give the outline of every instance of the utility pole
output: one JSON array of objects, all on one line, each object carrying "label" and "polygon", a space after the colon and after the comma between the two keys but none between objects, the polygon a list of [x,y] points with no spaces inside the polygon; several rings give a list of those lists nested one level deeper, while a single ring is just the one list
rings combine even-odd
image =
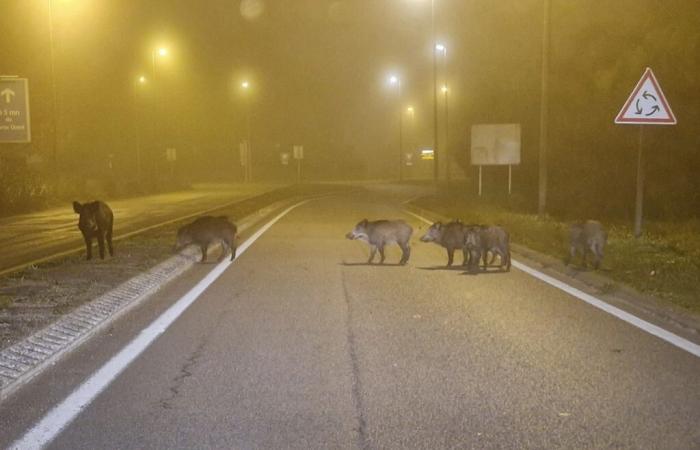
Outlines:
[{"label": "utility pole", "polygon": [[540,122],[539,167],[538,208],[538,215],[543,216],[546,212],[547,180],[547,167],[548,133],[548,74],[549,58],[550,36],[550,0],[543,0],[543,27],[542,50],[541,85]]}]

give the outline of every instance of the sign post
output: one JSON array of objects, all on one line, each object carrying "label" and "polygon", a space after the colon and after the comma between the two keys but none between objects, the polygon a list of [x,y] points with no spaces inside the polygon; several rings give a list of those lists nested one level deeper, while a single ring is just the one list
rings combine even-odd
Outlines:
[{"label": "sign post", "polygon": [[29,103],[28,80],[25,78],[11,77],[0,77],[0,143],[31,143],[30,116]]},{"label": "sign post", "polygon": [[521,131],[520,124],[480,124],[472,126],[471,135],[471,164],[479,167],[478,186],[478,194],[481,198],[483,192],[482,183],[482,167],[485,165],[508,165],[508,194],[511,195],[512,191],[512,165],[520,165],[521,136]]},{"label": "sign post", "polygon": [[302,145],[294,145],[293,148],[293,155],[295,160],[297,160],[297,183],[301,184],[301,162],[304,158],[304,150]]},{"label": "sign post", "polygon": [[625,125],[630,124],[639,126],[637,169],[637,179],[635,205],[634,236],[638,239],[642,233],[644,178],[643,153],[643,125],[675,125],[677,121],[667,101],[655,76],[649,67],[645,71],[615,119],[615,123]]}]

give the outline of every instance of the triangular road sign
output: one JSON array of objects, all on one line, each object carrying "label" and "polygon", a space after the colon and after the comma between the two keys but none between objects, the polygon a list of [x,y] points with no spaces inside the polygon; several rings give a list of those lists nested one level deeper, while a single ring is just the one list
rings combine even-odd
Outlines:
[{"label": "triangular road sign", "polygon": [[614,123],[621,124],[634,124],[673,125],[677,123],[676,119],[663,93],[659,84],[650,68],[646,68],[644,73],[616,118]]}]

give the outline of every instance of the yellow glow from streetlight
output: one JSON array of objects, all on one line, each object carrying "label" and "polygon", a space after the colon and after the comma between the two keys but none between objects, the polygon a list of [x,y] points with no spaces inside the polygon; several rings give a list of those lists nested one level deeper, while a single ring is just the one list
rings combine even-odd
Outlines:
[{"label": "yellow glow from streetlight", "polygon": [[147,80],[145,76],[141,76],[138,78],[138,82],[141,84],[145,84]]},{"label": "yellow glow from streetlight", "polygon": [[448,89],[449,88],[445,85],[444,84],[441,88],[441,90],[443,93],[447,93]]},{"label": "yellow glow from streetlight", "polygon": [[250,86],[249,82],[246,80],[241,83],[241,87],[244,89],[248,89]]},{"label": "yellow glow from streetlight", "polygon": [[395,75],[391,75],[389,78],[390,85],[391,84],[397,84],[399,82],[399,78]]},{"label": "yellow glow from streetlight", "polygon": [[439,43],[435,45],[435,49],[441,52],[447,51],[446,50],[446,46],[442,44]]},{"label": "yellow glow from streetlight", "polygon": [[414,112],[414,108],[412,106],[408,106],[406,110],[408,112],[406,113],[413,114]]},{"label": "yellow glow from streetlight", "polygon": [[162,47],[158,49],[158,55],[161,56],[167,56],[168,54],[168,49],[163,47]]}]

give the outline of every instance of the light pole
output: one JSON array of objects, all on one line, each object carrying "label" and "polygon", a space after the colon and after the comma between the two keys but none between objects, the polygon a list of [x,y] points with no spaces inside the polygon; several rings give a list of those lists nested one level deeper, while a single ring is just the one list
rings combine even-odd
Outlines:
[{"label": "light pole", "polygon": [[[160,140],[161,136],[158,118],[159,109],[158,107],[159,97],[157,71],[157,57],[164,57],[168,55],[168,48],[163,47],[151,50],[151,66],[152,94],[152,125],[154,153],[157,155],[161,143]],[[157,158],[155,158],[153,162],[154,175],[158,173],[157,168]]]},{"label": "light pole", "polygon": [[438,142],[438,115],[437,92],[438,88],[437,83],[437,55],[436,48],[435,13],[435,0],[431,0],[431,31],[432,35],[431,39],[433,58],[433,109],[434,143],[433,147],[434,167],[434,182],[438,182],[439,175]]},{"label": "light pole", "polygon": [[[449,137],[448,130],[449,126],[448,115],[448,90],[447,83],[446,81],[441,88],[444,98],[445,131],[444,152],[446,167],[446,181],[448,188],[450,183],[450,168],[449,143],[448,139]],[[447,48],[444,44],[438,43],[435,46],[435,51],[442,53],[443,59],[443,69],[444,73],[443,75],[446,80],[447,76]],[[436,131],[437,129],[437,123],[436,125]]]},{"label": "light pole", "polygon": [[448,153],[449,144],[448,143],[449,122],[448,109],[448,98],[449,90],[446,84],[442,86],[441,90],[444,96],[444,105],[445,127],[445,144],[444,148],[445,150],[446,176],[446,181],[448,188],[451,180],[450,169],[450,157]]},{"label": "light pole", "polygon": [[55,48],[54,31],[53,8],[53,0],[48,0],[49,29],[50,57],[51,95],[52,93],[52,114],[53,118],[52,122],[53,128],[51,148],[52,146],[52,163],[55,170],[57,167],[57,139],[58,127],[57,123],[58,119],[57,92],[57,84],[55,66]]},{"label": "light pole", "polygon": [[543,28],[542,45],[541,90],[540,113],[540,130],[539,163],[538,214],[542,217],[546,212],[547,178],[547,165],[546,160],[548,144],[548,78],[550,34],[550,0],[544,0],[543,7]]},{"label": "light pole", "polygon": [[399,181],[402,181],[403,177],[402,157],[403,140],[403,111],[401,106],[402,98],[402,86],[401,79],[393,74],[389,79],[390,84],[397,86],[398,95],[399,113],[399,138],[398,145],[399,165],[398,167]]},{"label": "light pole", "polygon": [[[137,182],[140,184],[142,180],[142,172],[141,149],[141,138],[142,140],[141,132],[142,124],[141,126],[140,106],[139,102],[136,102],[135,107],[136,136],[136,164]],[[142,75],[138,78],[138,82],[139,86],[144,86],[148,81],[146,77]]]},{"label": "light pole", "polygon": [[247,182],[252,182],[252,155],[251,132],[251,117],[250,92],[249,94],[250,87],[250,83],[247,79],[240,84],[244,94],[246,105],[246,119],[247,125],[246,154],[245,177]]}]

